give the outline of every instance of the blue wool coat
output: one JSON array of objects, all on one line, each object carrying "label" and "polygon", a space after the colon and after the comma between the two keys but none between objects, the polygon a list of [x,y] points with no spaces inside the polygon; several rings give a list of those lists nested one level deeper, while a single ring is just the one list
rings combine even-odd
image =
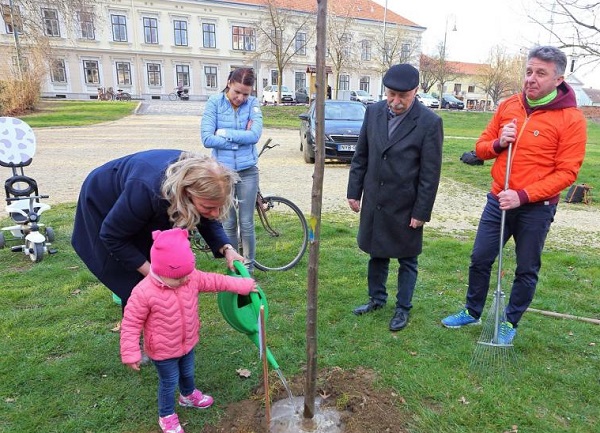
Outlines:
[{"label": "blue wool coat", "polygon": [[[206,104],[201,121],[201,138],[205,147],[212,149],[212,156],[224,165],[236,171],[241,171],[256,165],[258,160],[256,145],[262,134],[263,120],[259,102],[255,97],[251,96],[235,110],[223,92],[210,97]],[[214,135],[217,130],[223,130],[224,136]],[[247,129],[248,121],[252,121],[251,129]]]},{"label": "blue wool coat", "polygon": [[[170,202],[162,198],[160,190],[166,168],[172,163],[178,160],[182,150],[149,150],[126,156],[109,162],[93,170],[87,177],[82,186],[78,200],[71,243],[79,256],[92,273],[106,286],[121,298],[124,306],[134,286],[144,278],[137,270],[144,262],[150,260],[150,250],[152,243],[151,233],[155,230],[165,230],[173,227],[166,212]],[[202,218],[198,227],[200,233],[211,248],[215,256],[222,257],[218,251],[222,246],[230,242],[219,221]]]}]

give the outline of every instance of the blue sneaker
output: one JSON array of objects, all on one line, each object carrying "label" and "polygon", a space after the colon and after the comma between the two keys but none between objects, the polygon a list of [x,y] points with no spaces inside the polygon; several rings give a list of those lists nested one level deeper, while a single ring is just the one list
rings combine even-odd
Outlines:
[{"label": "blue sneaker", "polygon": [[512,345],[513,340],[516,335],[517,331],[510,322],[501,322],[498,337],[498,343],[504,345]]},{"label": "blue sneaker", "polygon": [[481,325],[481,319],[476,319],[470,315],[467,309],[464,309],[457,313],[449,316],[445,318],[441,321],[444,326],[448,328],[459,328],[464,326],[473,325]]}]

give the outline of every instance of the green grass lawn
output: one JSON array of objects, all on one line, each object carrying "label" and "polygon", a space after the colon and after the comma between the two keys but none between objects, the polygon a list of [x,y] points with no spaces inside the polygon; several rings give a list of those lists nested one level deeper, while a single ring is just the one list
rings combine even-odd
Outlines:
[{"label": "green grass lawn", "polygon": [[[485,378],[468,368],[481,328],[448,331],[438,321],[463,305],[472,233],[455,236],[428,231],[420,264],[420,273],[409,327],[396,334],[386,329],[394,310],[391,304],[371,315],[356,318],[350,310],[365,301],[366,257],[355,248],[356,222],[328,214],[323,216],[319,273],[318,368],[370,368],[378,374],[374,386],[394,391],[411,433],[504,432],[516,424],[521,432],[593,432],[600,420],[597,403],[599,393],[600,327],[572,320],[559,320],[528,312],[523,319],[514,345],[518,363],[513,368]],[[34,265],[23,255],[0,250],[0,335],[0,372],[0,431],[8,433],[49,432],[156,432],[156,373],[151,365],[136,374],[119,363],[118,335],[110,331],[120,316],[120,308],[113,301],[110,293],[87,271],[69,245],[74,205],[65,203],[44,214],[45,222],[55,228],[57,253]],[[191,430],[199,432],[206,423],[216,423],[228,403],[244,399],[260,384],[262,372],[256,349],[248,338],[231,329],[220,315],[214,294],[201,294],[202,339],[197,348],[197,384],[216,398],[216,406],[209,411],[178,411]],[[303,374],[306,360],[305,345],[307,256],[296,269],[281,273],[257,273],[256,277],[269,301],[268,342],[286,378]],[[596,318],[600,259],[596,251],[548,244],[534,308]],[[199,254],[199,268],[224,273],[223,262]],[[514,261],[510,247],[506,249],[507,276]],[[234,371],[246,367],[253,375],[243,380]]]},{"label": "green grass lawn", "polygon": [[[463,232],[452,235],[427,229],[409,327],[394,334],[386,329],[393,312],[392,304],[368,316],[355,317],[350,310],[367,300],[365,287],[367,256],[356,248],[357,219],[324,214],[322,224],[318,278],[318,368],[367,368],[377,372],[375,387],[393,390],[406,421],[401,426],[414,433],[502,433],[517,425],[519,432],[550,433],[588,433],[597,430],[600,417],[597,400],[600,393],[600,326],[579,321],[554,319],[533,313],[524,315],[515,343],[516,364],[508,370],[485,378],[468,367],[482,328],[447,330],[438,321],[463,306],[473,232]],[[110,331],[120,317],[120,308],[113,302],[110,292],[91,275],[70,247],[75,204],[70,203],[54,206],[42,219],[56,231],[56,253],[35,264],[23,255],[0,249],[0,432],[13,433],[63,432],[142,433],[156,432],[156,372],[150,366],[135,374],[120,363],[117,334]],[[197,384],[216,398],[215,407],[208,411],[178,411],[187,431],[199,432],[205,424],[216,424],[228,403],[246,399],[261,382],[262,368],[251,340],[230,328],[219,313],[215,294],[201,294],[200,309],[203,327],[196,355]],[[592,249],[551,243],[546,246],[534,308],[598,319],[600,256]],[[305,373],[307,256],[299,266],[287,272],[255,274],[269,301],[268,342],[286,378]],[[443,176],[487,190],[489,183],[489,163],[481,167],[467,166],[458,160],[463,151],[471,150],[490,113],[440,112],[446,129]],[[600,187],[600,126],[590,123],[587,156],[579,179]],[[199,254],[199,268],[224,273],[224,263]],[[506,280],[514,271],[514,257],[511,247],[505,249]],[[302,107],[286,107],[288,124]],[[236,373],[236,368],[249,368],[251,377],[243,380]],[[106,109],[96,101],[84,104],[100,112]],[[270,107],[265,107],[265,118],[271,117]],[[40,126],[53,124],[48,119],[40,121]],[[111,106],[126,106],[122,103],[107,103]],[[390,281],[397,270],[392,265]],[[0,218],[3,227],[8,219]]]},{"label": "green grass lawn", "polygon": [[116,120],[130,114],[132,114],[139,102],[109,101],[108,102],[95,100],[85,101],[78,101],[74,100],[64,101],[54,101],[42,100],[39,104],[35,112],[19,117],[33,128],[39,127],[82,126]]}]

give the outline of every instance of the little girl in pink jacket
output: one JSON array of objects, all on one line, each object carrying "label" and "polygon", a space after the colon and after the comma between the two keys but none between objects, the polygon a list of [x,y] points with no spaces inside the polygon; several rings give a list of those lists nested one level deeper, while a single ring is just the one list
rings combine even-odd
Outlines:
[{"label": "little girl in pink jacket", "polygon": [[174,392],[179,385],[179,405],[204,409],[213,404],[213,398],[196,389],[194,381],[194,347],[199,339],[200,322],[198,312],[198,292],[228,291],[244,295],[256,290],[254,280],[204,272],[195,269],[195,257],[190,246],[187,230],[175,228],[164,231],[154,231],[152,235],[154,242],[150,252],[151,272],[134,288],[125,309],[121,328],[120,341],[122,362],[134,370],[139,370],[142,357],[139,340],[143,330],[144,350],[153,362],[158,371],[159,383],[158,391],[159,423],[163,433],[184,433],[175,411]]}]

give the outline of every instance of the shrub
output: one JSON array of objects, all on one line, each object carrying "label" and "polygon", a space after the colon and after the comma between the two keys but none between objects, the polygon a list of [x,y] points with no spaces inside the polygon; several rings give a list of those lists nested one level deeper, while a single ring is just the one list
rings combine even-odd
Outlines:
[{"label": "shrub", "polygon": [[0,115],[5,116],[15,116],[33,110],[40,97],[41,84],[38,78],[26,77],[21,80],[13,79],[5,80],[0,82]]}]

